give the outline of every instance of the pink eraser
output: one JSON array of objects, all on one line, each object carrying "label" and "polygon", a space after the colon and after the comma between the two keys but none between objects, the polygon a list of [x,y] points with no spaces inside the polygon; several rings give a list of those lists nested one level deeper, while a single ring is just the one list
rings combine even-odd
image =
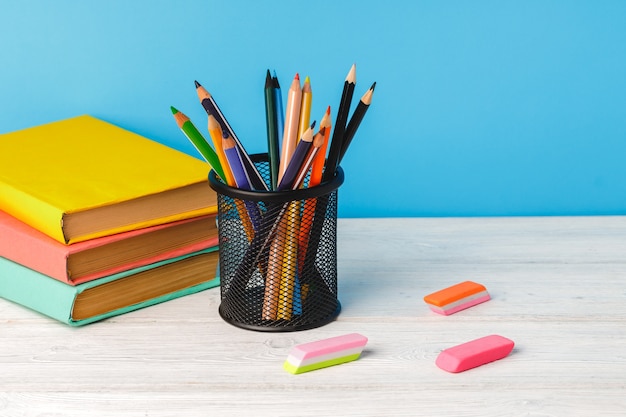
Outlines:
[{"label": "pink eraser", "polygon": [[355,360],[359,357],[368,339],[364,336],[357,333],[353,333],[303,344],[293,347],[284,364],[284,369],[294,374],[306,372]]},{"label": "pink eraser", "polygon": [[511,352],[514,346],[514,341],[498,335],[490,335],[443,350],[438,356],[435,362],[437,366],[446,371],[454,373],[462,372],[475,367],[504,358]]},{"label": "pink eraser", "polygon": [[481,284],[470,281],[465,281],[430,294],[424,297],[424,300],[428,305],[431,310],[439,314],[445,315],[449,315],[484,302],[490,300],[490,296],[486,288]]}]

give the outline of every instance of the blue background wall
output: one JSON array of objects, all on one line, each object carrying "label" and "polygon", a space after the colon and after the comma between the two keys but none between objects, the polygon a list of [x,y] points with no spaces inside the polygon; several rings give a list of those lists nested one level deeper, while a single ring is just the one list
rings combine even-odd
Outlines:
[{"label": "blue background wall", "polygon": [[249,152],[266,151],[262,87],[266,69],[276,70],[285,92],[295,72],[311,77],[314,94],[313,118],[319,120],[328,104],[336,110],[347,71],[354,62],[358,66],[354,105],[374,80],[377,84],[374,101],[343,163],[347,178],[339,193],[341,217],[626,214],[626,1],[390,1],[336,1],[298,2],[118,0],[96,1],[3,1],[0,22],[2,63],[0,67],[0,133],[82,114],[91,114],[194,155],[194,150],[175,125],[168,106],[177,106],[204,131],[207,118],[194,93],[195,78],[211,91]]}]

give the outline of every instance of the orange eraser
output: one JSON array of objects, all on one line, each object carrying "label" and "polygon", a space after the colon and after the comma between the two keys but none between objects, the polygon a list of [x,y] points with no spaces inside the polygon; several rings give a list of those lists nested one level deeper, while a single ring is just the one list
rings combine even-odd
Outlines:
[{"label": "orange eraser", "polygon": [[489,300],[490,296],[486,289],[483,285],[470,281],[465,281],[425,296],[424,300],[433,312],[445,315],[449,315],[459,311]]}]

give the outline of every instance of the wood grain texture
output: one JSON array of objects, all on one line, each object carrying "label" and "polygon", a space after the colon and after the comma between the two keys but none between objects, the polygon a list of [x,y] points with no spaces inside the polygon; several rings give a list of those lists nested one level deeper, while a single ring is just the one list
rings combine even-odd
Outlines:
[{"label": "wood grain texture", "polygon": [[[0,417],[181,416],[497,416],[623,416],[626,411],[626,217],[531,217],[521,218],[340,219],[338,233],[339,295],[343,310],[337,320],[321,328],[295,333],[264,333],[241,330],[223,322],[218,314],[219,290],[213,289],[80,328],[71,328],[0,299]],[[358,361],[299,375],[287,374],[281,366],[293,345],[357,331],[370,339]],[[513,339],[517,344],[509,358],[459,374],[448,374],[435,366],[434,360],[442,349],[493,333]],[[466,279],[485,284],[493,299],[448,317],[432,313],[422,300],[424,295]]]}]

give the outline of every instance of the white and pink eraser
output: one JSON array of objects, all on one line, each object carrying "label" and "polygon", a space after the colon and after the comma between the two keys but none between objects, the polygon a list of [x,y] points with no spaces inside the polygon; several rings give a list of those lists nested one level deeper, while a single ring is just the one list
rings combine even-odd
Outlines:
[{"label": "white and pink eraser", "polygon": [[509,355],[514,346],[514,341],[498,335],[490,335],[443,350],[438,356],[435,363],[439,368],[452,373],[459,373],[503,358]]},{"label": "white and pink eraser", "polygon": [[484,302],[490,300],[490,296],[487,290],[483,285],[470,281],[465,281],[425,296],[424,300],[432,311],[444,315],[450,315],[473,306]]},{"label": "white and pink eraser", "polygon": [[358,359],[368,340],[365,336],[357,333],[352,333],[344,335],[298,345],[294,346],[288,356],[284,364],[284,369],[293,374],[298,374],[351,361]]}]

